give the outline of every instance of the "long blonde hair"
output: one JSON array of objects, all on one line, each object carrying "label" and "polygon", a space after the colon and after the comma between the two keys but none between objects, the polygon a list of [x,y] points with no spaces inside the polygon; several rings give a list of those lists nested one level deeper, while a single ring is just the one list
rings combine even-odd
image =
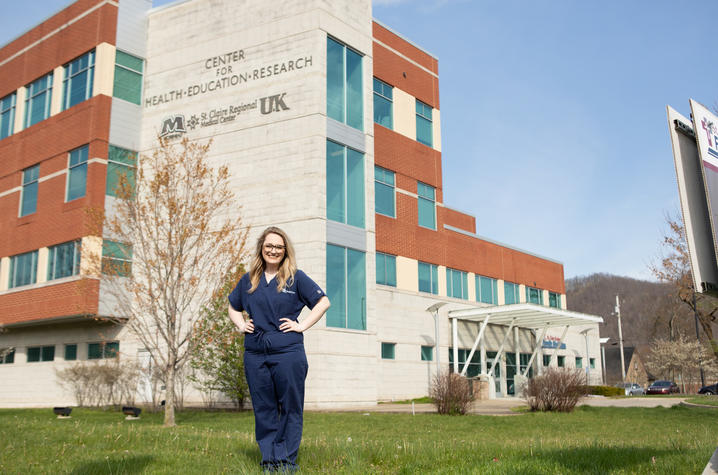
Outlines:
[{"label": "long blonde hair", "polygon": [[278,235],[283,239],[285,248],[284,256],[278,270],[277,277],[277,292],[280,292],[287,284],[291,286],[294,281],[294,276],[297,270],[294,249],[286,233],[278,227],[268,227],[263,232],[257,241],[254,258],[253,256],[250,271],[250,277],[251,287],[248,292],[253,293],[258,286],[265,268],[265,263],[262,252],[265,240],[268,234],[274,234]]}]

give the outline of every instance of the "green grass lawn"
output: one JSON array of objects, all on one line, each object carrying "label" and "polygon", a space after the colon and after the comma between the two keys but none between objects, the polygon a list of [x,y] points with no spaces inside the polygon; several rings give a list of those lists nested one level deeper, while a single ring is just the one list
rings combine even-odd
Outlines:
[{"label": "green grass lawn", "polygon": [[[570,414],[525,413],[513,416],[443,416],[427,414],[306,413],[305,432],[299,459],[303,473],[467,473],[536,474],[578,473],[700,473],[718,444],[718,414],[712,409],[679,407],[671,408],[601,408],[583,407]],[[57,420],[49,410],[0,410],[0,474],[55,473],[161,473],[172,474],[257,473],[260,456],[253,437],[253,413],[188,411],[177,414],[178,426],[170,429],[162,428],[162,414],[143,414],[139,421],[125,421],[119,412],[75,409],[71,419]]]},{"label": "green grass lawn", "polygon": [[718,396],[712,395],[699,395],[697,396],[693,396],[686,399],[686,402],[696,404],[715,406],[718,406]]}]

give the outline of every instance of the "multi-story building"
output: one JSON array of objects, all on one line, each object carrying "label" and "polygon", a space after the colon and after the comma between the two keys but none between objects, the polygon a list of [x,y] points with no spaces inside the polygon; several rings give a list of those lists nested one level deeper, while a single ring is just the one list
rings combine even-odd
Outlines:
[{"label": "multi-story building", "polygon": [[[47,405],[73,401],[57,379],[55,370],[84,360],[114,357],[148,359],[147,352],[125,328],[95,318],[113,315],[110,300],[86,266],[87,255],[101,252],[107,260],[123,256],[119,244],[91,235],[86,209],[112,207],[115,176],[156,145],[157,135],[185,135],[195,141],[213,140],[210,161],[229,166],[242,217],[254,236],[268,225],[279,225],[293,238],[301,268],[325,288],[333,304],[325,319],[307,333],[305,340],[310,366],[306,405],[330,407],[425,395],[437,364],[472,375],[493,373],[496,395],[513,395],[516,372],[532,374],[546,365],[585,367],[591,380],[601,380],[597,318],[566,311],[562,263],[477,236],[475,218],[445,205],[443,195],[438,59],[371,18],[371,1],[283,0],[271,6],[257,0],[242,3],[241,12],[233,1],[187,0],[152,9],[150,0],[79,0],[0,49],[0,325],[0,348],[9,349],[0,366],[0,405]],[[426,309],[445,303],[434,315]]]}]

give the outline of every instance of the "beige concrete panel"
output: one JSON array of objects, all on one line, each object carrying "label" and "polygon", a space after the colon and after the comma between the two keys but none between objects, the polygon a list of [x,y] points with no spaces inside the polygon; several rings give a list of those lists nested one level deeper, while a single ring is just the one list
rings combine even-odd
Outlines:
[{"label": "beige concrete panel", "polygon": [[[14,126],[14,132],[15,134],[23,130],[24,126],[25,106],[26,108],[25,102],[27,93],[27,89],[24,87],[20,87],[16,92],[16,104]],[[53,98],[54,96],[54,89],[53,91]]]},{"label": "beige concrete panel", "polygon": [[393,89],[393,123],[395,131],[413,140],[416,140],[416,101],[415,97],[395,87]]},{"label": "beige concrete panel", "polygon": [[468,299],[470,302],[474,302],[477,300],[476,295],[476,274],[472,272],[468,272],[467,276],[468,286],[467,284],[468,290]]},{"label": "beige concrete panel", "polygon": [[500,305],[505,305],[505,292],[504,285],[505,281],[501,279],[500,279],[498,280],[497,281],[497,300],[498,300],[497,304]]},{"label": "beige concrete panel", "polygon": [[4,291],[8,290],[9,281],[10,257],[2,257],[0,260],[0,291]]},{"label": "beige concrete panel", "polygon": [[542,301],[544,306],[549,306],[549,291],[547,290],[542,290],[544,289],[541,290],[542,294]]},{"label": "beige concrete panel", "polygon": [[447,296],[446,271],[446,266],[437,266],[438,284],[438,296]]},{"label": "beige concrete panel", "polygon": [[560,294],[560,308],[566,310],[567,308],[567,303],[566,294]]},{"label": "beige concrete panel", "polygon": [[101,43],[96,46],[95,67],[94,73],[93,96],[103,94],[111,97],[113,93],[114,80],[115,48],[113,45],[106,43]]},{"label": "beige concrete panel", "polygon": [[54,69],[53,74],[53,82],[51,102],[50,115],[52,116],[59,113],[62,109],[64,70],[64,66],[59,66]]},{"label": "beige concrete panel", "polygon": [[526,286],[523,284],[519,284],[519,303],[526,303]]},{"label": "beige concrete panel", "polygon": [[403,290],[418,292],[418,261],[413,259],[401,256],[396,256],[397,278],[397,287]]},{"label": "beige concrete panel", "polygon": [[432,120],[433,144],[433,148],[441,153],[441,130],[440,109],[432,109]]},{"label": "beige concrete panel", "polygon": [[49,250],[46,246],[38,250],[38,255],[36,275],[36,283],[43,283],[47,281],[47,272],[48,264]]},{"label": "beige concrete panel", "polygon": [[95,267],[99,265],[102,253],[102,238],[98,236],[86,236],[82,238],[81,245],[80,275],[84,276],[93,275],[97,275],[99,270]]}]

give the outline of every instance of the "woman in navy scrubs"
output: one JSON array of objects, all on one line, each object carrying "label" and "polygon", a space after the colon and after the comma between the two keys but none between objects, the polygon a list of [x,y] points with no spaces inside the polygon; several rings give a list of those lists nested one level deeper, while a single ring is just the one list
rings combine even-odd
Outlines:
[{"label": "woman in navy scrubs", "polygon": [[[304,389],[308,366],[303,344],[303,333],[315,324],[329,308],[330,303],[323,290],[303,272],[297,269],[293,247],[284,231],[275,227],[268,227],[258,240],[250,271],[242,277],[229,297],[229,316],[239,330],[245,333],[245,347],[244,364],[255,416],[255,433],[262,457],[262,466],[267,470],[291,470],[297,468],[296,460],[302,434]],[[305,306],[312,310],[300,323],[297,318]],[[242,310],[250,316],[245,322]]]}]

